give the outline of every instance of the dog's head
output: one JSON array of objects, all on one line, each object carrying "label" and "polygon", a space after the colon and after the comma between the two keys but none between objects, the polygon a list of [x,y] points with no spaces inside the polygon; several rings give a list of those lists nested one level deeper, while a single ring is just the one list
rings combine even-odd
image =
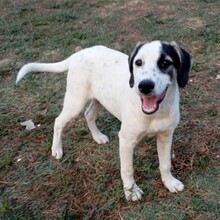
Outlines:
[{"label": "dog's head", "polygon": [[129,67],[131,75],[129,83],[130,87],[134,87],[136,92],[141,98],[142,104],[142,108],[143,112],[147,114],[151,114],[157,111],[161,102],[162,102],[166,95],[167,89],[171,84],[175,84],[182,88],[187,84],[189,77],[189,73],[191,69],[191,58],[190,54],[180,47],[174,42],[168,43],[166,42],[155,41],[148,43],[138,43],[133,51],[129,57]]}]

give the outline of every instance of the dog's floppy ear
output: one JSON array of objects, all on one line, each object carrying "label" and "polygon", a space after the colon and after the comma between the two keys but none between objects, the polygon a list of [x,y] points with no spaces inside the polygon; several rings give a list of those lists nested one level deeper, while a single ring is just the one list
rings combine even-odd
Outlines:
[{"label": "dog's floppy ear", "polygon": [[180,47],[178,45],[176,42],[170,42],[171,46],[173,47],[177,54],[178,55],[180,64],[177,71],[177,80],[179,87],[183,88],[184,87],[185,87],[188,82],[189,78],[189,73],[191,69],[192,63],[191,55],[186,51]]},{"label": "dog's floppy ear", "polygon": [[133,62],[135,57],[140,49],[146,42],[138,42],[135,47],[131,54],[130,55],[128,60],[130,73],[131,74],[130,77],[129,84],[131,88],[134,86],[134,82],[133,67]]}]

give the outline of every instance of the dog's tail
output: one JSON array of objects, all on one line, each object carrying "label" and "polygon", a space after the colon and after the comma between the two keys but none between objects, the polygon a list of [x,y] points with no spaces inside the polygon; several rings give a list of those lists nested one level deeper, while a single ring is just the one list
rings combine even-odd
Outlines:
[{"label": "dog's tail", "polygon": [[23,66],[18,73],[16,80],[16,84],[27,74],[31,72],[51,72],[58,73],[63,72],[68,70],[69,66],[69,58],[67,58],[67,59],[60,62],[54,63],[30,63]]}]

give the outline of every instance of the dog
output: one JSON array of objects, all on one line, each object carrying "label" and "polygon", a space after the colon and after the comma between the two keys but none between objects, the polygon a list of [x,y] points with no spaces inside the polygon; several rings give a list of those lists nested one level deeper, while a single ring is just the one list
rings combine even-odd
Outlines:
[{"label": "dog", "polygon": [[162,180],[165,186],[171,193],[175,193],[184,189],[183,183],[175,178],[171,173],[171,149],[173,133],[179,121],[179,88],[185,87],[188,81],[192,63],[191,55],[175,42],[169,42],[154,41],[150,42],[138,42],[130,56],[115,50],[102,46],[94,46],[75,53],[68,58],[60,62],[54,63],[30,63],[23,66],[17,75],[16,84],[29,72],[52,72],[57,73],[68,71],[66,90],[62,112],[55,120],[52,148],[52,154],[56,159],[60,159],[63,155],[63,151],[61,135],[65,125],[79,114],[89,100],[92,100],[85,113],[86,120],[94,140],[99,144],[104,144],[109,141],[108,137],[98,129],[95,122],[100,110],[104,107],[117,118],[121,121],[121,126],[119,134],[119,146],[121,178],[122,178],[125,196],[127,200],[135,201],[141,199],[143,192],[137,185],[134,179],[133,158],[133,152],[136,145],[145,135],[156,135],[157,139],[157,148],[159,160],[159,167]]}]

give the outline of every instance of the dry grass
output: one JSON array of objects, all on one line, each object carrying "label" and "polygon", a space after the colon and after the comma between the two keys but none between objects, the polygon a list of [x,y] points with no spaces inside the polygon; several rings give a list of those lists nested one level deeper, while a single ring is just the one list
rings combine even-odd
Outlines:
[{"label": "dry grass", "polygon": [[[219,81],[215,77],[220,73],[219,64],[220,51],[219,14],[219,2],[214,0],[172,1],[140,1],[113,1],[93,0],[85,2],[80,0],[70,1],[50,1],[44,2],[40,0],[18,1],[2,0],[0,4],[0,39],[1,43],[0,56],[0,93],[1,97],[0,112],[0,218],[5,219],[124,219],[187,219],[204,219],[210,220],[219,219],[219,148],[220,142],[219,121]],[[53,125],[54,120],[61,110],[65,88],[65,74],[39,74],[28,76],[18,87],[14,86],[15,75],[22,64],[32,61],[45,61],[50,62],[60,60],[72,53],[77,46],[87,47],[98,43],[129,53],[136,41],[160,39],[168,41],[175,40],[192,53],[194,61],[191,80],[186,89],[181,91],[181,122],[175,133],[173,147],[175,155],[173,162],[173,173],[186,184],[185,192],[173,195],[166,191],[160,179],[158,168],[158,162],[154,138],[145,138],[138,146],[135,156],[135,178],[145,193],[143,200],[136,203],[129,203],[125,201],[120,177],[117,133],[120,128],[120,123],[105,111],[101,114],[98,123],[102,130],[110,136],[111,142],[105,145],[98,145],[94,143],[82,115],[67,126],[64,133],[65,156],[61,161],[54,160],[50,155]],[[29,132],[20,126],[19,122],[31,119],[41,127]]]}]

